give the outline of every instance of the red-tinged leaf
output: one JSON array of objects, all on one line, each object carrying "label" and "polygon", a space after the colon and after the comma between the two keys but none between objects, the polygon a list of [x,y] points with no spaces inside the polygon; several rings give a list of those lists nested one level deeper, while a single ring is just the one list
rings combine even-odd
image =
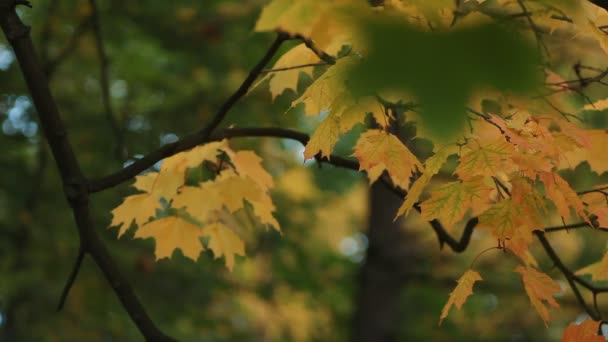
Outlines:
[{"label": "red-tinged leaf", "polygon": [[570,206],[575,210],[576,214],[591,224],[591,223],[585,211],[585,208],[583,202],[577,194],[563,178],[558,173],[548,173],[544,172],[540,174],[540,179],[544,184],[546,192],[546,196],[553,202],[557,209],[559,215],[566,220],[570,219],[571,216],[570,211]]},{"label": "red-tinged leaf", "polygon": [[597,216],[598,223],[600,228],[608,228],[608,207],[604,207],[602,208],[598,208],[591,213],[595,215]]},{"label": "red-tinged leaf", "polygon": [[546,274],[538,271],[531,267],[516,266],[515,272],[520,274],[527,294],[532,304],[543,320],[546,325],[549,320],[549,312],[547,306],[556,308],[560,306],[554,299],[553,295],[561,292],[561,286]]},{"label": "red-tinged leaf", "polygon": [[441,325],[442,321],[447,317],[451,307],[454,305],[457,309],[461,309],[462,306],[465,302],[468,297],[473,294],[473,287],[476,281],[481,281],[482,279],[479,273],[473,270],[469,269],[464,273],[458,281],[457,285],[450,295],[448,301],[443,308],[440,318],[439,325]]},{"label": "red-tinged leaf", "polygon": [[604,337],[597,334],[598,333],[601,322],[588,319],[579,324],[572,323],[564,330],[562,338],[562,342],[605,342],[606,340]]},{"label": "red-tinged leaf", "polygon": [[418,160],[400,140],[395,136],[382,130],[372,129],[362,133],[354,149],[354,156],[360,161],[360,170],[366,170],[371,182],[375,182],[385,169],[394,183],[404,189],[408,188],[410,181],[410,176],[416,166],[419,170],[423,170],[422,164]]}]

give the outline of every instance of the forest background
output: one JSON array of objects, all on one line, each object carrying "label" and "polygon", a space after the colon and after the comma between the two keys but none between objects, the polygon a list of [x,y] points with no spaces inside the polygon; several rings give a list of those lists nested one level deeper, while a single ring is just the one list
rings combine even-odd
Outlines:
[{"label": "forest background", "polygon": [[[542,268],[555,277],[564,290],[557,295],[562,309],[553,311],[548,327],[532,308],[519,279],[511,272],[518,260],[496,251],[477,256],[496,241],[490,234],[473,234],[471,246],[462,254],[439,248],[434,230],[417,214],[392,222],[403,200],[380,184],[369,187],[366,175],[305,159],[300,142],[270,138],[247,138],[230,141],[233,150],[255,149],[275,181],[272,197],[283,233],[264,229],[246,210],[234,216],[235,223],[250,228],[244,239],[247,258],[237,257],[232,272],[207,249],[195,263],[177,251],[172,258],[155,261],[153,240],[133,239],[133,230],[116,240],[117,228],[105,229],[112,220],[111,211],[133,192],[128,183],[93,196],[93,217],[102,238],[160,330],[180,340],[240,341],[249,340],[337,341],[372,336],[402,340],[557,340],[570,322],[584,319],[583,310],[548,259],[539,258]],[[23,19],[32,26],[31,34],[85,174],[106,175],[139,159],[142,155],[204,126],[239,85],[272,43],[274,34],[252,32],[265,1],[177,1],[173,2],[67,1],[35,1],[33,9],[22,9]],[[41,132],[26,85],[7,40],[0,40],[0,110],[2,124],[0,164],[5,174],[0,180],[0,338],[19,340],[138,340],[141,336],[94,263],[86,258],[61,313],[56,306],[79,251],[79,242],[53,159]],[[303,115],[302,107],[283,113],[299,95],[289,89],[274,99],[266,84],[259,84],[233,108],[225,125],[287,127],[311,133],[322,118]],[[550,236],[554,247],[568,264],[582,267],[598,260],[605,248],[604,234],[593,232],[578,233],[564,230]],[[453,310],[440,327],[436,323],[458,277],[473,263],[484,276],[462,311]],[[606,182],[606,176],[593,172],[587,162],[562,174],[577,190]],[[344,136],[333,153],[349,157],[362,126]],[[607,128],[608,121],[600,110],[583,113],[590,128]],[[582,47],[587,62],[605,58],[599,44]],[[313,81],[309,74],[301,73],[297,88],[302,90]],[[297,39],[282,46],[273,61],[298,43]],[[593,99],[601,97],[602,88],[589,91]],[[574,78],[572,70],[563,73]]]}]

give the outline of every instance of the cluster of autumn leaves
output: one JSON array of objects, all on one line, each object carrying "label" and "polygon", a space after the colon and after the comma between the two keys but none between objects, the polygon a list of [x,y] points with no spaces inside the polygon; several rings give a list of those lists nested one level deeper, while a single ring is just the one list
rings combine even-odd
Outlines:
[{"label": "cluster of autumn leaves", "polygon": [[[144,193],[127,196],[123,203],[112,211],[113,217],[111,226],[120,226],[119,237],[130,227],[133,220],[138,227],[135,233],[136,238],[154,238],[156,242],[155,254],[157,259],[170,257],[175,249],[180,249],[184,255],[196,261],[204,248],[201,238],[208,238],[208,246],[216,257],[224,256],[227,267],[231,270],[234,266],[234,255],[244,256],[244,242],[237,233],[239,226],[231,219],[230,214],[244,208],[246,200],[261,224],[280,230],[279,224],[272,215],[274,207],[268,191],[273,185],[273,178],[261,165],[261,159],[252,151],[232,151],[225,141],[209,143],[175,155],[164,160],[158,172],[150,172],[137,177],[133,186]],[[202,172],[211,168],[215,172],[206,180],[193,184],[187,184],[188,174],[194,172]],[[158,218],[150,221],[151,216]]]},{"label": "cluster of autumn leaves", "polygon": [[[586,162],[598,173],[608,172],[608,162],[603,154],[598,154],[608,143],[608,132],[580,128],[573,119],[557,108],[567,108],[573,111],[605,109],[605,100],[578,109],[568,98],[568,83],[551,71],[546,70],[547,82],[554,85],[551,94],[534,99],[513,96],[486,89],[478,90],[467,105],[469,113],[467,129],[449,141],[441,140],[426,132],[424,122],[416,112],[406,112],[407,119],[417,122],[417,138],[434,141],[433,155],[422,161],[395,135],[387,130],[393,114],[377,97],[353,98],[347,88],[349,64],[365,54],[365,44],[357,39],[357,29],[339,17],[327,19],[338,7],[347,5],[348,1],[299,1],[275,0],[265,7],[255,29],[265,31],[279,29],[311,38],[323,51],[336,56],[345,44],[357,53],[349,53],[327,68],[292,104],[292,109],[303,103],[305,116],[320,116],[320,121],[305,149],[306,160],[318,155],[331,158],[334,146],[345,134],[371,116],[378,126],[362,132],[353,148],[353,155],[372,184],[385,174],[395,185],[409,192],[396,216],[407,215],[417,203],[425,220],[438,220],[448,229],[473,216],[479,217],[478,229],[487,231],[500,241],[501,247],[515,254],[522,262],[513,270],[520,275],[530,301],[545,322],[549,320],[549,307],[559,307],[553,296],[561,291],[559,284],[538,269],[538,264],[529,250],[534,231],[547,226],[547,218],[553,209],[565,223],[577,218],[595,227],[608,227],[608,209],[605,196],[597,190],[578,194],[557,171]],[[135,222],[137,238],[153,237],[156,241],[156,258],[170,257],[175,249],[181,249],[185,256],[196,260],[205,247],[200,238],[206,238],[207,245],[217,257],[223,256],[229,269],[234,268],[234,255],[244,255],[244,245],[237,226],[230,216],[238,210],[251,210],[261,224],[280,230],[269,193],[273,183],[272,177],[261,167],[261,158],[251,151],[234,151],[224,141],[210,143],[165,159],[159,170],[137,177],[134,187],[142,193],[127,197],[113,212],[112,226],[121,226],[119,237]],[[302,42],[276,60],[274,68],[281,71],[267,73],[260,84],[268,83],[273,99],[289,88],[296,92],[300,73],[314,74],[312,64],[324,62]],[[419,22],[425,17],[448,22],[445,9],[436,2],[410,1],[387,1],[386,9],[399,13],[410,22]],[[472,291],[475,282],[483,279],[478,272],[469,269],[462,276],[441,313],[440,322],[447,317],[451,306],[461,307]],[[597,36],[595,21],[607,17],[596,9],[575,12],[575,24],[587,13],[587,28],[604,49],[605,35]],[[608,255],[600,261],[580,271],[598,280],[608,280]],[[597,332],[599,322],[588,321],[581,325],[568,327],[564,335],[580,336]],[[380,94],[383,101],[416,100],[399,91]],[[455,180],[437,185],[432,178],[442,170],[452,173]],[[192,173],[202,169],[214,170],[213,175],[188,181]],[[543,11],[540,20],[550,20]],[[563,23],[559,22],[551,30],[558,30]]]}]

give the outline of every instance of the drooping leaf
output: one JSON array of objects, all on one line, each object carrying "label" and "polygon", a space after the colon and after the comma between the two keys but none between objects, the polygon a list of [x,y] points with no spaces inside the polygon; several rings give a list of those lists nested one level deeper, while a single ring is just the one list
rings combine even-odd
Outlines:
[{"label": "drooping leaf", "polygon": [[447,145],[438,149],[438,151],[432,156],[427,159],[424,164],[424,173],[418,178],[414,182],[410,188],[404,202],[399,209],[396,216],[407,215],[413,206],[419,199],[425,187],[429,184],[432,177],[437,174],[447,159],[449,155],[456,153],[456,147],[452,145]]},{"label": "drooping leaf", "polygon": [[461,309],[462,306],[465,302],[468,297],[473,294],[473,287],[476,281],[481,281],[482,279],[479,273],[471,269],[469,269],[464,273],[458,281],[457,285],[450,295],[448,301],[443,308],[440,318],[439,325],[441,325],[442,321],[447,317],[451,307],[454,305],[457,309]]},{"label": "drooping leaf", "polygon": [[231,271],[234,267],[234,256],[237,255],[245,256],[244,244],[240,237],[228,227],[221,223],[215,222],[204,227],[202,234],[210,238],[208,247],[213,251],[215,258],[218,258],[224,256],[227,268]]},{"label": "drooping leaf", "polygon": [[531,267],[524,267],[520,265],[516,267],[515,272],[520,273],[527,294],[532,304],[543,320],[546,325],[549,320],[549,312],[547,306],[557,308],[559,305],[552,296],[561,292],[561,286],[546,274],[538,271]]},{"label": "drooping leaf", "polygon": [[540,173],[540,179],[543,183],[545,187],[547,197],[553,202],[557,209],[560,216],[567,220],[571,217],[570,210],[571,206],[575,210],[576,214],[591,224],[591,223],[585,211],[584,205],[582,201],[575,191],[571,187],[566,180],[564,180],[558,173]]},{"label": "drooping leaf", "polygon": [[322,157],[329,157],[333,151],[334,145],[339,141],[340,131],[339,118],[335,111],[331,111],[323,121],[319,125],[311,137],[305,148],[304,155],[304,159],[310,159],[320,152]]}]

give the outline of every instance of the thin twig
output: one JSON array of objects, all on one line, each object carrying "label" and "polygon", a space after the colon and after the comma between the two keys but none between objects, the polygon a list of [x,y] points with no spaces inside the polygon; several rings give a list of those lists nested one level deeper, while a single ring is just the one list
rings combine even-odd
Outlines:
[{"label": "thin twig", "polygon": [[261,74],[271,73],[276,72],[285,71],[303,68],[319,66],[324,66],[329,64],[325,62],[319,62],[317,63],[311,63],[293,66],[280,68],[268,69],[262,71]]},{"label": "thin twig", "polygon": [[57,308],[58,312],[62,310],[66,301],[68,295],[76,279],[84,259],[85,254],[85,250],[82,248],[80,248],[76,259],[71,272],[68,278],[61,294]]},{"label": "thin twig", "polygon": [[100,84],[102,96],[102,101],[107,120],[114,137],[114,141],[116,145],[116,154],[119,161],[123,161],[127,156],[127,152],[124,140],[124,132],[114,114],[111,103],[109,77],[109,61],[104,44],[98,6],[96,0],[89,0],[89,4],[92,12],[91,17],[97,52],[100,65]]}]

